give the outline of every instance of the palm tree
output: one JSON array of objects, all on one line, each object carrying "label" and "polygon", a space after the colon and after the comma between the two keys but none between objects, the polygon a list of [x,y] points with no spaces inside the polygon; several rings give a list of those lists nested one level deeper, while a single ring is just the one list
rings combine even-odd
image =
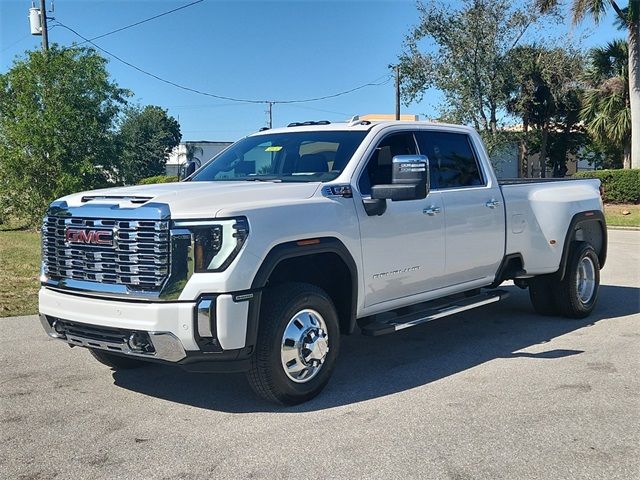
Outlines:
[{"label": "palm tree", "polygon": [[[573,23],[579,23],[587,16],[591,16],[597,24],[609,8],[613,9],[617,17],[617,23],[628,32],[628,75],[629,109],[631,127],[630,168],[640,168],[640,0],[630,0],[627,7],[621,8],[616,0],[572,0]],[[560,0],[534,0],[541,11],[545,12],[557,6]]]},{"label": "palm tree", "polygon": [[[191,172],[200,167],[201,163],[200,158],[196,156],[197,154],[201,155],[205,154],[203,148],[197,145],[186,142],[185,145],[186,149],[185,153],[186,159],[184,163],[180,166],[179,179],[188,176],[186,172]],[[190,165],[195,164],[194,167]]]},{"label": "palm tree", "polygon": [[186,143],[186,162],[188,163],[194,161],[200,161],[200,158],[196,156],[198,154],[203,155],[204,151],[201,147],[195,144],[190,143]]},{"label": "palm tree", "polygon": [[563,157],[558,151],[551,151],[552,132],[562,126],[563,133],[568,136],[578,120],[578,95],[575,80],[583,71],[583,57],[577,52],[567,49],[555,48],[551,49],[541,46],[529,45],[514,48],[510,53],[511,73],[512,77],[510,97],[506,107],[509,113],[519,116],[522,120],[523,129],[519,146],[519,163],[525,176],[529,176],[529,169],[535,165],[528,165],[528,154],[530,138],[529,129],[533,126],[540,134],[541,143],[536,167],[540,172],[541,177],[545,177],[548,155],[554,162],[554,171],[557,175],[566,162],[566,151]]},{"label": "palm tree", "polygon": [[589,53],[590,64],[587,71],[586,80],[590,87],[585,92],[581,116],[591,136],[599,142],[623,146],[624,155],[623,164],[624,168],[631,168],[632,160],[632,132],[628,74],[628,46],[625,40],[617,40],[604,47],[594,49]]}]

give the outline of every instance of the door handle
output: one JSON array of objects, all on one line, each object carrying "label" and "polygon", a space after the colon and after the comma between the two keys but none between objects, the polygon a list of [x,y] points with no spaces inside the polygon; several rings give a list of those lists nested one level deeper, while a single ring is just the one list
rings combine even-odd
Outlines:
[{"label": "door handle", "polygon": [[485,203],[485,206],[489,208],[495,208],[500,205],[500,201],[498,201],[494,199],[491,200]]},{"label": "door handle", "polygon": [[434,205],[429,206],[431,207],[426,208],[423,210],[423,214],[426,214],[432,216],[436,214],[441,212],[441,208]]}]

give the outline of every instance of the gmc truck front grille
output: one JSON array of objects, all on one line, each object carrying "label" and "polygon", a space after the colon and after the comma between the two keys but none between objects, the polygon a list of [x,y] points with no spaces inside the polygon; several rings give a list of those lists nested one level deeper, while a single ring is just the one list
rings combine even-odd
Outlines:
[{"label": "gmc truck front grille", "polygon": [[159,290],[169,274],[170,243],[169,238],[169,225],[168,221],[142,220],[98,219],[47,216],[43,221],[42,234],[44,274],[51,279],[60,280],[68,279],[122,285],[138,290]]}]

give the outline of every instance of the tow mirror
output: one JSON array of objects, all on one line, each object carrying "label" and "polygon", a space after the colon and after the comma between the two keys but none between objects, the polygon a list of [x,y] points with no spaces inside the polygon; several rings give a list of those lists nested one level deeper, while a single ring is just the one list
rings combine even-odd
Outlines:
[{"label": "tow mirror", "polygon": [[422,199],[426,198],[429,191],[429,167],[428,158],[423,155],[400,155],[392,157],[392,172],[391,184],[372,185],[371,190],[371,199],[364,199],[364,205],[366,213],[370,216],[381,215],[386,211],[386,200],[401,201]]},{"label": "tow mirror", "polygon": [[373,185],[371,191],[371,199],[386,199],[394,201],[399,201],[423,199],[427,196],[429,189],[429,171],[428,158],[423,155],[399,155],[392,158],[392,183],[383,185]]}]

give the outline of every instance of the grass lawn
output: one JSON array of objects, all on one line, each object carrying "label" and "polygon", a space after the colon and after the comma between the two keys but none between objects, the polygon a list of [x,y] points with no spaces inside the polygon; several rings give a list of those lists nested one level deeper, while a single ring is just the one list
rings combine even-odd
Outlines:
[{"label": "grass lawn", "polygon": [[31,231],[0,231],[0,293],[0,317],[34,314],[37,313],[37,294],[39,287],[40,259],[40,238],[39,233]]},{"label": "grass lawn", "polygon": [[[625,226],[640,227],[640,205],[621,205],[605,204],[605,214],[607,225],[612,226]],[[629,215],[622,215],[623,210],[631,212]]]}]

